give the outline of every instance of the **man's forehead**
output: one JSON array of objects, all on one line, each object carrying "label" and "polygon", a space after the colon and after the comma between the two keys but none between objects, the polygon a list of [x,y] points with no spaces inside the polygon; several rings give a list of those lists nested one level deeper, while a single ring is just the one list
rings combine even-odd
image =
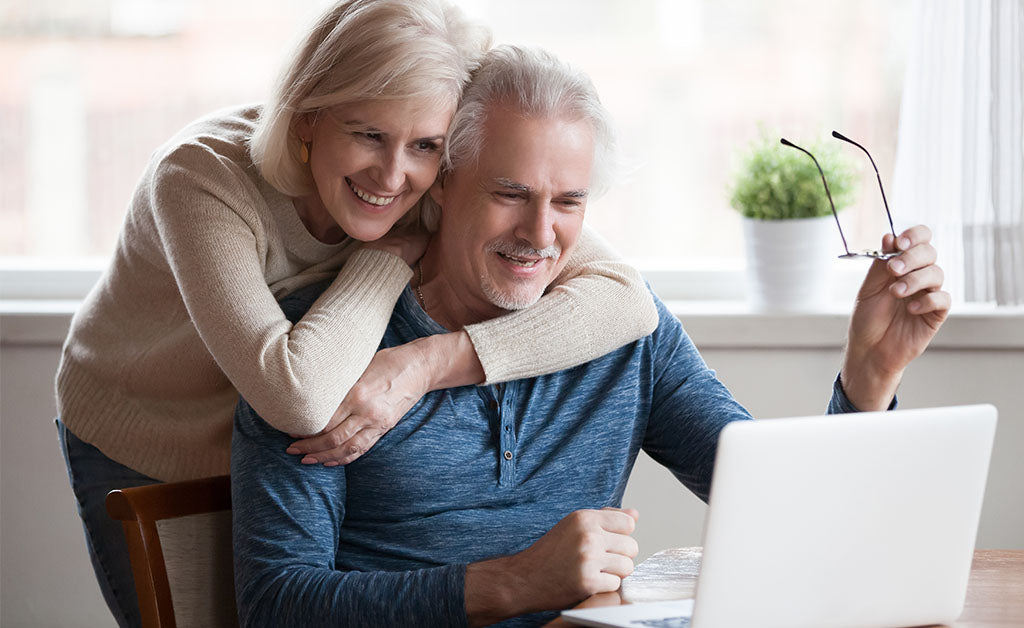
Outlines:
[{"label": "man's forehead", "polygon": [[464,169],[457,167],[455,171],[462,171],[473,178],[479,186],[496,186],[523,192],[537,191],[541,187],[553,195],[585,198],[590,184],[590,176],[594,158],[594,139],[592,126],[584,121],[564,116],[528,116],[502,107],[488,113],[483,131],[480,152],[475,160]]}]

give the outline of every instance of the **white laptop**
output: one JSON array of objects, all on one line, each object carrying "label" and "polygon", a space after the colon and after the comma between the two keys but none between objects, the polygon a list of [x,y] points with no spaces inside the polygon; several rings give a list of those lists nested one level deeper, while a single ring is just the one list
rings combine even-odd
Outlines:
[{"label": "white laptop", "polygon": [[704,553],[694,599],[564,611],[561,615],[570,622],[592,626],[665,626],[701,628],[801,628],[909,626],[951,623],[962,613],[997,419],[996,409],[989,405],[968,406],[737,422],[727,426],[720,437],[703,543]]}]

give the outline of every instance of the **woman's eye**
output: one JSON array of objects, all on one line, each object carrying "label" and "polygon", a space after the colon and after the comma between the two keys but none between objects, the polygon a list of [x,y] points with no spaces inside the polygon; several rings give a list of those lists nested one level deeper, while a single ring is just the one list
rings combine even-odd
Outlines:
[{"label": "woman's eye", "polygon": [[355,132],[354,134],[358,137],[366,139],[375,142],[379,142],[382,138],[382,134],[378,132]]}]

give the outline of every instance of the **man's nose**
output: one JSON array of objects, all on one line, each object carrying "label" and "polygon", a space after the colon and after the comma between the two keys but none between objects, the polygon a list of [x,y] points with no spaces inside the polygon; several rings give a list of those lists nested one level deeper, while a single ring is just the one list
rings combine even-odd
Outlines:
[{"label": "man's nose", "polygon": [[543,249],[555,244],[554,219],[555,213],[548,200],[539,199],[526,208],[516,231],[516,236],[528,242],[536,249]]}]

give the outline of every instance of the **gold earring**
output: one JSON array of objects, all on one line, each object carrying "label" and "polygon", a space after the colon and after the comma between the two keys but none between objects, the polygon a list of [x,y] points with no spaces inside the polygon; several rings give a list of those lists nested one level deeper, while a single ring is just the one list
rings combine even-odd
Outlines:
[{"label": "gold earring", "polygon": [[302,142],[300,146],[300,159],[303,164],[309,163],[310,159],[310,149],[309,151],[310,143],[308,142]]}]

